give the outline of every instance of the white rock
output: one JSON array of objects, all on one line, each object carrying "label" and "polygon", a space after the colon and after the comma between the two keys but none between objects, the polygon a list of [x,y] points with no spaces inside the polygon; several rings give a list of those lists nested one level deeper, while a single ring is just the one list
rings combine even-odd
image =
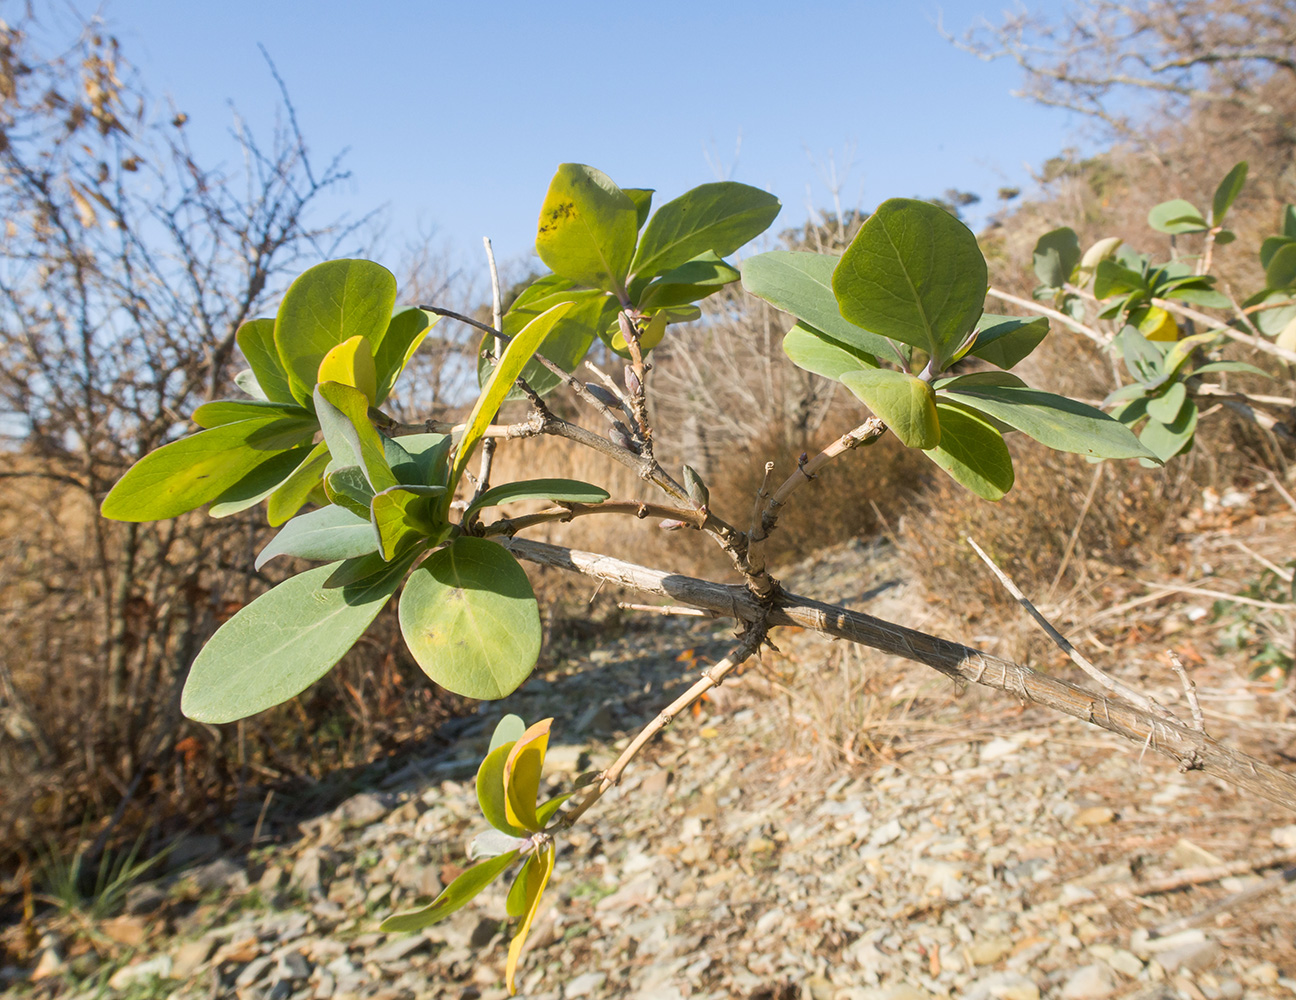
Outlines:
[{"label": "white rock", "polygon": [[1068,978],[1059,995],[1064,1000],[1102,1000],[1115,992],[1117,985],[1115,975],[1105,963],[1098,962],[1081,967]]},{"label": "white rock", "polygon": [[579,975],[567,982],[564,987],[563,993],[566,998],[582,997],[594,994],[603,984],[606,980],[606,974],[601,972],[591,972]]},{"label": "white rock", "polygon": [[108,982],[112,989],[123,991],[135,984],[145,982],[152,978],[167,979],[171,977],[172,969],[172,958],[168,955],[163,955],[119,969]]}]

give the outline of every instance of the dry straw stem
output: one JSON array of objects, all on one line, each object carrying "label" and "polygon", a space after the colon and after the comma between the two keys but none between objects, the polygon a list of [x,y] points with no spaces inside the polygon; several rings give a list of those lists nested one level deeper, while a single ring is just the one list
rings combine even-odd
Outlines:
[{"label": "dry straw stem", "polygon": [[1183,317],[1194,321],[1261,352],[1267,353],[1291,363],[1296,363],[1296,353],[1265,340],[1236,329],[1213,317],[1176,301],[1157,298],[1152,298],[1152,304]]},{"label": "dry straw stem", "polygon": [[1020,698],[1089,723],[1176,760],[1182,770],[1201,770],[1285,807],[1296,811],[1296,777],[1209,736],[1131,705],[1095,695],[1065,681],[1037,673],[1030,668],[965,645],[841,607],[783,592],[777,593],[766,607],[742,585],[727,585],[640,566],[597,553],[585,552],[514,537],[503,543],[519,558],[583,575],[746,622],[796,626],[857,643],[930,666],[950,678],[1008,692]]},{"label": "dry straw stem", "polygon": [[1167,654],[1172,670],[1179,676],[1187,700],[1189,704],[1193,722],[1193,728],[1200,732],[1205,732],[1203,715],[1195,684],[1188,675],[1181,657],[1172,650],[1168,650]]},{"label": "dry straw stem", "polygon": [[1164,937],[1179,932],[1255,901],[1281,889],[1292,882],[1296,882],[1296,867],[1291,867],[1237,892],[1198,912],[1175,920],[1155,928],[1152,932],[1152,937]]},{"label": "dry straw stem", "polygon": [[767,633],[767,628],[762,621],[746,623],[738,643],[725,658],[703,672],[703,676],[672,702],[638,733],[610,768],[605,770],[575,808],[563,818],[563,826],[570,827],[617,782],[628,765],[656,734],[668,726],[678,714],[688,708],[706,692],[722,683],[725,676],[757,652]]},{"label": "dry straw stem", "polygon": [[1174,720],[1173,714],[1153,700],[1142,695],[1107,674],[1080,654],[1065,637],[1061,635],[1024,594],[975,541],[969,537],[967,542],[1002,584],[1057,646],[1093,680],[1106,690],[1147,712],[1151,712],[1164,720]]}]

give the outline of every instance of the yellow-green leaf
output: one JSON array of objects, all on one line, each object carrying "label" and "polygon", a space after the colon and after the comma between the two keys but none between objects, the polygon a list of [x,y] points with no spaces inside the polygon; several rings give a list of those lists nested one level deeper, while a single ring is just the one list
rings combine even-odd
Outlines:
[{"label": "yellow-green leaf", "polygon": [[505,761],[503,779],[506,795],[506,811],[510,824],[535,832],[542,827],[535,812],[544,758],[547,748],[552,719],[546,719],[533,724],[513,746]]},{"label": "yellow-green leaf", "polygon": [[377,390],[377,374],[370,342],[363,335],[356,335],[330,349],[321,361],[318,371],[318,382],[337,382],[357,389],[363,394],[370,405],[375,402]]},{"label": "yellow-green leaf", "polygon": [[506,984],[511,996],[516,994],[516,971],[519,959],[537,912],[545,888],[554,868],[555,846],[550,842],[542,848],[534,863],[528,866],[526,876],[524,914],[520,925],[510,945],[506,966]]}]

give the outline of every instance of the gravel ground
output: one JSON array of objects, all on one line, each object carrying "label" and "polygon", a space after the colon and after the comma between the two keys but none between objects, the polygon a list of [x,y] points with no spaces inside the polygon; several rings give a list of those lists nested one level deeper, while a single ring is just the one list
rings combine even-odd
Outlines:
[{"label": "gravel ground", "polygon": [[[1180,870],[1256,859],[1296,849],[1296,816],[1166,763],[1094,728],[992,697],[963,696],[929,671],[870,653],[849,653],[877,703],[887,705],[846,747],[831,743],[824,722],[837,699],[825,678],[844,670],[842,644],[784,630],[774,636],[782,651],[723,687],[698,715],[678,719],[561,845],[555,876],[523,957],[518,986],[526,997],[744,998],[830,1000],[1189,998],[1296,996],[1296,885],[1289,884],[1163,937],[1152,931],[1259,883],[1276,868],[1150,894],[1149,881]],[[482,828],[471,779],[499,714],[557,718],[547,771],[559,791],[579,772],[603,766],[672,693],[725,652],[729,631],[712,621],[666,619],[658,630],[637,632],[568,659],[462,725],[456,744],[438,757],[411,761],[382,784],[302,826],[300,838],[241,857],[224,856],[133,892],[127,914],[99,926],[94,950],[51,925],[35,970],[4,969],[11,993],[89,997],[400,998],[501,998],[508,937],[503,887],[420,935],[388,936],[375,931],[380,918],[434,893],[464,865],[463,844]],[[872,562],[871,590],[861,589],[858,546],[799,567],[791,586],[920,625],[923,603],[885,558]],[[1214,720],[1212,733],[1257,745],[1254,690],[1225,665],[1207,663],[1197,674],[1204,691],[1235,707],[1234,723]]]}]

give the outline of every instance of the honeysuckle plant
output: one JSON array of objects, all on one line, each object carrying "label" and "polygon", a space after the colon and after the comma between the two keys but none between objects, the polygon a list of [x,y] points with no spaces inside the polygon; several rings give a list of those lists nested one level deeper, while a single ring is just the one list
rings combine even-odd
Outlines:
[{"label": "honeysuckle plant", "polygon": [[[793,623],[911,657],[964,681],[1000,688],[1136,739],[1155,725],[1154,749],[1280,800],[1296,797],[1296,781],[1213,740],[1116,684],[1097,695],[961,644],[786,594],[764,565],[763,546],[784,508],[824,464],[891,431],[977,496],[997,501],[1013,487],[1010,432],[1095,460],[1137,458],[1156,465],[1166,452],[1093,406],[1029,386],[1013,370],[1047,339],[1049,318],[986,314],[987,266],[972,232],[938,206],[901,198],[881,204],[840,257],[783,251],[759,254],[736,266],[724,260],[773,222],[779,201],[764,191],[729,182],[702,185],[651,212],[652,191],[620,187],[593,167],[564,163],[551,181],[537,224],[536,253],[551,270],[524,289],[496,327],[459,317],[482,328],[479,393],[462,423],[400,423],[382,409],[431,325],[451,311],[430,304],[398,309],[396,281],[380,264],[357,260],[329,261],[307,270],[291,285],[275,317],[247,323],[237,339],[250,367],[234,379],[244,397],[203,404],[192,416],[199,429],[152,452],[127,470],[103,501],[103,516],[132,522],[179,516],[205,506],[218,517],[264,502],[274,534],[255,559],[258,570],[279,557],[318,564],[287,576],[218,628],[193,662],[181,702],[186,716],[211,724],[238,720],[295,697],[337,663],[399,590],[399,628],[412,657],[437,685],[474,699],[504,699],[533,672],[542,641],[537,601],[519,558],[575,572],[738,621],[738,642],[631,740],[611,767],[582,779],[580,800],[538,799],[552,719],[527,727],[513,715],[499,723],[477,775],[478,800],[489,827],[468,848],[473,864],[422,910],[388,917],[384,931],[415,931],[447,916],[519,862],[506,907],[520,923],[509,949],[505,979],[513,992],[521,954],[555,864],[555,835],[577,821],[612,787],[638,752],[677,715],[759,650],[774,625]],[[747,289],[791,316],[782,346],[793,364],[848,387],[874,414],[798,467],[780,487],[760,490],[751,528],[739,530],[714,513],[709,487],[690,465],[677,482],[654,458],[649,356],[676,323],[699,318],[698,302],[740,277]],[[525,539],[530,526],[591,515],[624,516],[666,528],[691,528],[723,549],[741,583],[699,580]],[[468,468],[484,439],[550,434],[623,463],[660,491],[662,501],[614,499],[600,486],[566,478],[491,484],[488,448],[474,477]],[[1074,281],[1098,281],[1121,300],[1105,307],[1128,319],[1163,295],[1209,292],[1209,283],[1123,259],[1130,287],[1113,291],[1112,244],[1086,254],[1056,232],[1036,251],[1051,298],[1084,298]],[[1194,339],[1158,342],[1127,335],[1145,396],[1181,376]],[[556,416],[544,397],[564,386],[606,426],[603,435]],[[501,427],[499,408],[511,397],[525,398],[526,419]],[[1148,421],[1171,415],[1168,390],[1144,404]],[[542,500],[550,506],[518,514],[509,504]],[[599,367],[618,354],[628,360],[619,374]],[[583,360],[595,380],[584,384],[573,372]],[[1166,225],[1186,225],[1177,208]]]},{"label": "honeysuckle plant", "polygon": [[[1171,238],[1172,259],[1157,263],[1151,255],[1137,252],[1116,237],[1103,238],[1082,253],[1077,234],[1067,226],[1044,234],[1036,244],[1032,260],[1040,283],[1034,297],[1049,302],[1077,321],[1107,321],[1115,332],[1107,339],[1109,347],[1120,358],[1131,381],[1114,389],[1103,402],[1113,417],[1138,431],[1140,442],[1162,463],[1192,448],[1203,398],[1230,398],[1230,389],[1203,376],[1238,372],[1267,377],[1271,374],[1251,362],[1217,357],[1218,349],[1239,337],[1290,362],[1296,357],[1296,209],[1290,205],[1283,212],[1282,233],[1263,241],[1259,260],[1265,272],[1265,287],[1238,306],[1216,287],[1217,280],[1210,272],[1215,248],[1233,243],[1237,236],[1223,222],[1247,181],[1248,165],[1240,161],[1217,185],[1207,212],[1182,198],[1159,203],[1148,212],[1148,227]],[[1199,254],[1177,253],[1186,237],[1200,241]],[[1200,310],[1232,312],[1219,320]],[[1255,336],[1273,339],[1273,350]],[[1256,397],[1272,404],[1274,397]]]}]

